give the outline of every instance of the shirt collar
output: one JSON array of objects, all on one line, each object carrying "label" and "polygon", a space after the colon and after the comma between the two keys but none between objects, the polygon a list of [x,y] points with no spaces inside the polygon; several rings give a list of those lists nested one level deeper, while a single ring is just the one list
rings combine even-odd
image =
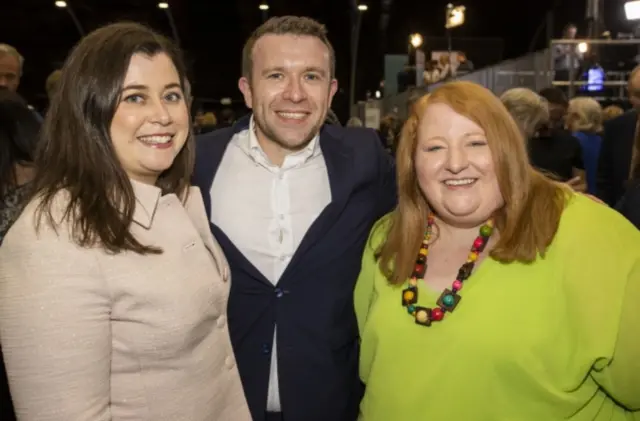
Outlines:
[{"label": "shirt collar", "polygon": [[131,182],[136,201],[133,218],[134,221],[145,228],[150,228],[157,207],[162,194],[161,189],[153,185],[146,184],[135,180],[130,180]]},{"label": "shirt collar", "polygon": [[[248,140],[247,151],[249,155],[254,161],[263,160],[270,162],[259,143],[257,138],[255,125],[253,116],[251,116],[248,132]],[[288,156],[295,158],[295,161],[307,162],[311,158],[321,154],[321,150],[319,146],[319,135],[317,134],[309,143],[305,148]]]}]

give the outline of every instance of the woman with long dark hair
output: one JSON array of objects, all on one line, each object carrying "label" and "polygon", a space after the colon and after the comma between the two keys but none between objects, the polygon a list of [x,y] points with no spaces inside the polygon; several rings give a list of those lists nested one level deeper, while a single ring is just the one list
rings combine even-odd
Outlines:
[{"label": "woman with long dark hair", "polygon": [[35,162],[38,169],[33,184],[34,195],[10,230],[0,250],[0,331],[12,398],[20,421],[150,420],[157,421],[247,421],[251,420],[233,355],[225,317],[230,283],[228,263],[211,233],[199,190],[190,186],[194,148],[184,67],[177,49],[169,40],[138,24],[113,24],[92,32],[74,48],[63,67],[61,79],[43,127],[43,134]]}]

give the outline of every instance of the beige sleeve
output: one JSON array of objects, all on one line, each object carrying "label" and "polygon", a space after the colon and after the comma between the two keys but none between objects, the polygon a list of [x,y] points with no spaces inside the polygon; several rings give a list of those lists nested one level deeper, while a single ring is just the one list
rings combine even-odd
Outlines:
[{"label": "beige sleeve", "polygon": [[0,249],[0,337],[13,401],[19,421],[110,421],[110,366],[111,362],[110,297],[93,252],[77,247],[69,241],[67,232],[60,228],[60,237],[43,225],[39,235],[35,234],[32,224],[25,222],[24,214],[5,239]]}]

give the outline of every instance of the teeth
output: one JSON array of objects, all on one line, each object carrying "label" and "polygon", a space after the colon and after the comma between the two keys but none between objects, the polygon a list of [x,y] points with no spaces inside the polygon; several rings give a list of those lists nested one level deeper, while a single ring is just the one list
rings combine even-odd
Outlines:
[{"label": "teeth", "polygon": [[443,182],[447,185],[457,186],[466,185],[472,184],[476,180],[472,178],[468,178],[466,179],[450,180],[446,180]]},{"label": "teeth", "polygon": [[170,136],[140,136],[138,139],[145,143],[154,144],[162,144],[167,143],[171,141],[173,136],[169,135]]},{"label": "teeth", "polygon": [[283,112],[279,112],[278,114],[283,117],[289,119],[302,119],[307,116],[306,115],[305,113],[299,113]]}]

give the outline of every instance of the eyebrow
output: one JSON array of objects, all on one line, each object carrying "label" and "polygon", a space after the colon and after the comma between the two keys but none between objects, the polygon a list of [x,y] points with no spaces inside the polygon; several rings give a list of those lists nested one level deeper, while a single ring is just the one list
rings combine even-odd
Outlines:
[{"label": "eyebrow", "polygon": [[[133,85],[129,85],[125,86],[122,90],[124,91],[131,90],[149,90],[149,88],[147,85],[139,84],[135,84]],[[178,83],[171,83],[164,86],[164,90],[166,90],[176,88],[181,88],[181,85]]]},{"label": "eyebrow", "polygon": [[[303,73],[313,72],[318,73],[322,76],[326,76],[327,72],[327,71],[319,67],[313,66],[309,66],[304,69]],[[278,66],[279,67],[268,68],[264,70],[263,69],[262,75],[266,75],[273,72],[279,72],[286,73],[286,69],[284,67]]]},{"label": "eyebrow", "polygon": [[[481,136],[486,138],[486,134],[481,132],[475,131],[473,132],[468,132],[463,135],[462,138],[467,138],[475,136]],[[445,136],[432,136],[426,139],[427,141],[436,140],[443,140],[447,141]]]}]

